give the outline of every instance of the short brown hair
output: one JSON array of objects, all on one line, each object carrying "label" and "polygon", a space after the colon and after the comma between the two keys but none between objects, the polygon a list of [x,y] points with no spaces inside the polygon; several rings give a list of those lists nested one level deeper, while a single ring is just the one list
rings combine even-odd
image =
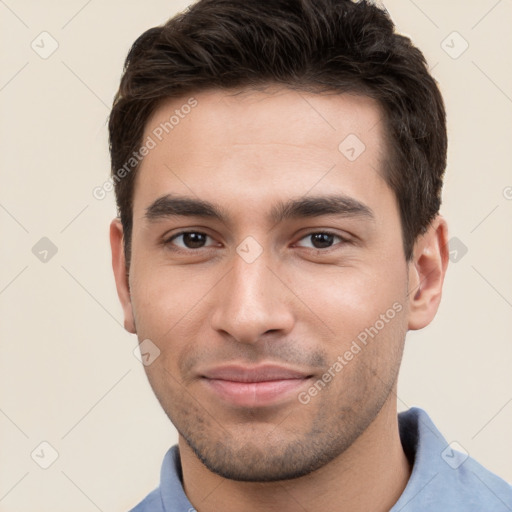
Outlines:
[{"label": "short brown hair", "polygon": [[119,89],[115,97],[109,121],[109,134],[112,176],[114,181],[118,212],[123,226],[125,255],[129,266],[135,177],[138,165],[120,179],[117,173],[141,145],[146,122],[163,100],[214,88],[258,87],[277,84],[304,91],[341,93],[350,92],[369,96],[377,100],[385,113],[388,153],[384,178],[396,196],[400,210],[405,257],[410,260],[416,237],[424,232],[440,209],[442,181],[446,163],[447,141],[445,111],[442,97],[435,81],[429,73],[425,58],[407,37],[397,34],[387,12],[366,0],[355,3],[350,0],[200,0],[162,25],[147,30],[134,43],[127,56]]}]

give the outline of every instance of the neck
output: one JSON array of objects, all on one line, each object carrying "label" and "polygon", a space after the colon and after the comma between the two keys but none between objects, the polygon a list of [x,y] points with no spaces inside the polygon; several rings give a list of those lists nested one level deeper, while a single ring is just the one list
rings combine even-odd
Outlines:
[{"label": "neck", "polygon": [[388,512],[402,493],[408,481],[411,469],[402,448],[399,435],[396,405],[394,401],[388,400],[374,421],[345,452],[321,468],[305,476],[291,480],[259,483],[255,482],[240,482],[223,478],[209,471],[199,460],[180,435],[179,444],[185,492],[197,512],[211,512],[219,510],[226,512],[255,512],[264,509],[270,512],[290,512],[302,509],[311,512],[349,510],[353,512],[373,511]]}]

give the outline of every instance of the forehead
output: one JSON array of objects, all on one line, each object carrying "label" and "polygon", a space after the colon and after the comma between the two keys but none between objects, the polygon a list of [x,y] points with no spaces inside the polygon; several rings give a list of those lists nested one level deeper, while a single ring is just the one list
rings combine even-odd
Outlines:
[{"label": "forehead", "polygon": [[[220,138],[241,144],[274,143],[312,144],[322,140],[330,144],[338,142],[352,130],[367,139],[368,143],[373,144],[380,133],[378,126],[383,117],[382,109],[377,101],[369,97],[350,93],[315,93],[295,90],[277,86],[268,86],[263,89],[213,89],[186,96],[164,100],[146,123],[145,134],[149,135],[155,131],[163,131],[162,137],[172,134],[177,143],[181,138],[180,133],[184,137],[188,136],[187,130],[192,122],[195,135],[208,145],[209,139],[218,143]],[[212,133],[212,129],[220,127],[220,131]]]},{"label": "forehead", "polygon": [[248,207],[265,196],[268,201],[284,196],[301,196],[310,192],[323,193],[336,191],[357,197],[364,187],[369,194],[377,194],[388,188],[380,174],[385,153],[383,135],[383,115],[378,103],[369,97],[351,94],[317,94],[275,87],[264,90],[210,90],[164,101],[146,123],[143,142],[151,141],[152,149],[144,156],[137,174],[134,198],[134,210],[167,193],[178,193],[233,202],[233,194]]}]

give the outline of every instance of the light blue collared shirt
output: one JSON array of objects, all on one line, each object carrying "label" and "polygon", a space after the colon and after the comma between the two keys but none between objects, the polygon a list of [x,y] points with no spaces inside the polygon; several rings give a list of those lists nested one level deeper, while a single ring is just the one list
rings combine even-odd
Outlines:
[{"label": "light blue collared shirt", "polygon": [[[413,465],[410,478],[404,491],[390,512],[512,512],[512,486],[486,469],[465,453],[455,450],[453,445],[449,445],[430,419],[426,412],[418,408],[412,408],[398,415],[401,441],[404,451]],[[191,512],[195,511],[184,492],[181,479],[182,475],[178,444],[168,449],[162,465],[160,486],[153,491],[130,512]]]}]

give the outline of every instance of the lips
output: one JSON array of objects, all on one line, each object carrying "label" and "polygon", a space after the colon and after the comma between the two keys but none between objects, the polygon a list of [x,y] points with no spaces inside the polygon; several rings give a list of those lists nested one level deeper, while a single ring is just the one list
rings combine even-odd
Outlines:
[{"label": "lips", "polygon": [[312,376],[302,371],[280,366],[267,364],[253,367],[233,365],[218,367],[207,370],[202,374],[202,380],[212,393],[224,401],[232,405],[244,407],[255,407],[275,404],[287,400],[295,396],[301,386],[305,386]]}]

